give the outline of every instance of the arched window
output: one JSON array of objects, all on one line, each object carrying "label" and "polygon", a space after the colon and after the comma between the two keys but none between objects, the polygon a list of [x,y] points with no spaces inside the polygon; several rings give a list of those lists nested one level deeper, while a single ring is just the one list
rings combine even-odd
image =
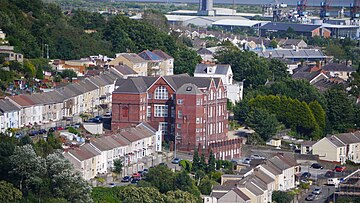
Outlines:
[{"label": "arched window", "polygon": [[159,87],[155,89],[155,99],[166,100],[168,99],[168,92],[165,86],[159,86]]}]

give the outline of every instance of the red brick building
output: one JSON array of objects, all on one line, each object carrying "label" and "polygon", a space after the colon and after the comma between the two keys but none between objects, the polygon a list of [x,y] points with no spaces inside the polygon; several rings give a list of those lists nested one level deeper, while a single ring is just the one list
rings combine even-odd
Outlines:
[{"label": "red brick building", "polygon": [[153,126],[162,129],[164,140],[174,140],[176,135],[177,145],[177,149],[189,151],[199,145],[204,146],[209,146],[209,144],[227,140],[228,124],[228,113],[226,107],[227,102],[225,89],[220,78],[205,78],[191,77],[185,74],[181,75],[150,77],[137,77],[125,79],[119,79],[116,83],[116,89],[113,93],[112,100],[112,130],[126,127],[137,124],[141,122],[148,122]]}]

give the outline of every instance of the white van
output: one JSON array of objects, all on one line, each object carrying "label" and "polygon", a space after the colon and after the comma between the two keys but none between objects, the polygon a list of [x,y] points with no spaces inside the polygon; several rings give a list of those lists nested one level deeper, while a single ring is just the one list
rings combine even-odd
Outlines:
[{"label": "white van", "polygon": [[327,181],[327,185],[335,185],[333,186],[338,187],[340,182],[341,181],[337,178],[328,178]]}]

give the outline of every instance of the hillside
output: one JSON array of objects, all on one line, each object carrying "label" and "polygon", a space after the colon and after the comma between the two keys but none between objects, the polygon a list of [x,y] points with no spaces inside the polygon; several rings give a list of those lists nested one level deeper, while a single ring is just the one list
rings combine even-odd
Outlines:
[{"label": "hillside", "polygon": [[151,49],[159,48],[167,52],[175,58],[175,73],[187,72],[191,73],[199,59],[194,51],[190,51],[187,47],[179,42],[173,36],[161,31],[144,21],[137,21],[131,20],[124,16],[109,16],[105,17],[99,14],[82,11],[73,11],[64,16],[59,7],[54,4],[46,4],[39,0],[0,0],[0,28],[7,34],[10,44],[16,47],[16,51],[22,53],[28,58],[36,58],[41,57],[46,43],[49,46],[50,58],[75,59],[92,55],[102,54],[111,56],[116,53],[129,51],[137,53],[145,49],[153,50]]}]

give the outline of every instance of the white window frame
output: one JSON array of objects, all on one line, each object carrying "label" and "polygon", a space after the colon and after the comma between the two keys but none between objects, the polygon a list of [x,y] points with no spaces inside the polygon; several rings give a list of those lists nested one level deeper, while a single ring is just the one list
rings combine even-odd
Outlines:
[{"label": "white window frame", "polygon": [[168,105],[154,105],[154,117],[168,117]]},{"label": "white window frame", "polygon": [[160,100],[167,100],[168,98],[168,92],[166,87],[164,86],[160,86],[156,88],[154,93],[155,95],[155,99]]}]

